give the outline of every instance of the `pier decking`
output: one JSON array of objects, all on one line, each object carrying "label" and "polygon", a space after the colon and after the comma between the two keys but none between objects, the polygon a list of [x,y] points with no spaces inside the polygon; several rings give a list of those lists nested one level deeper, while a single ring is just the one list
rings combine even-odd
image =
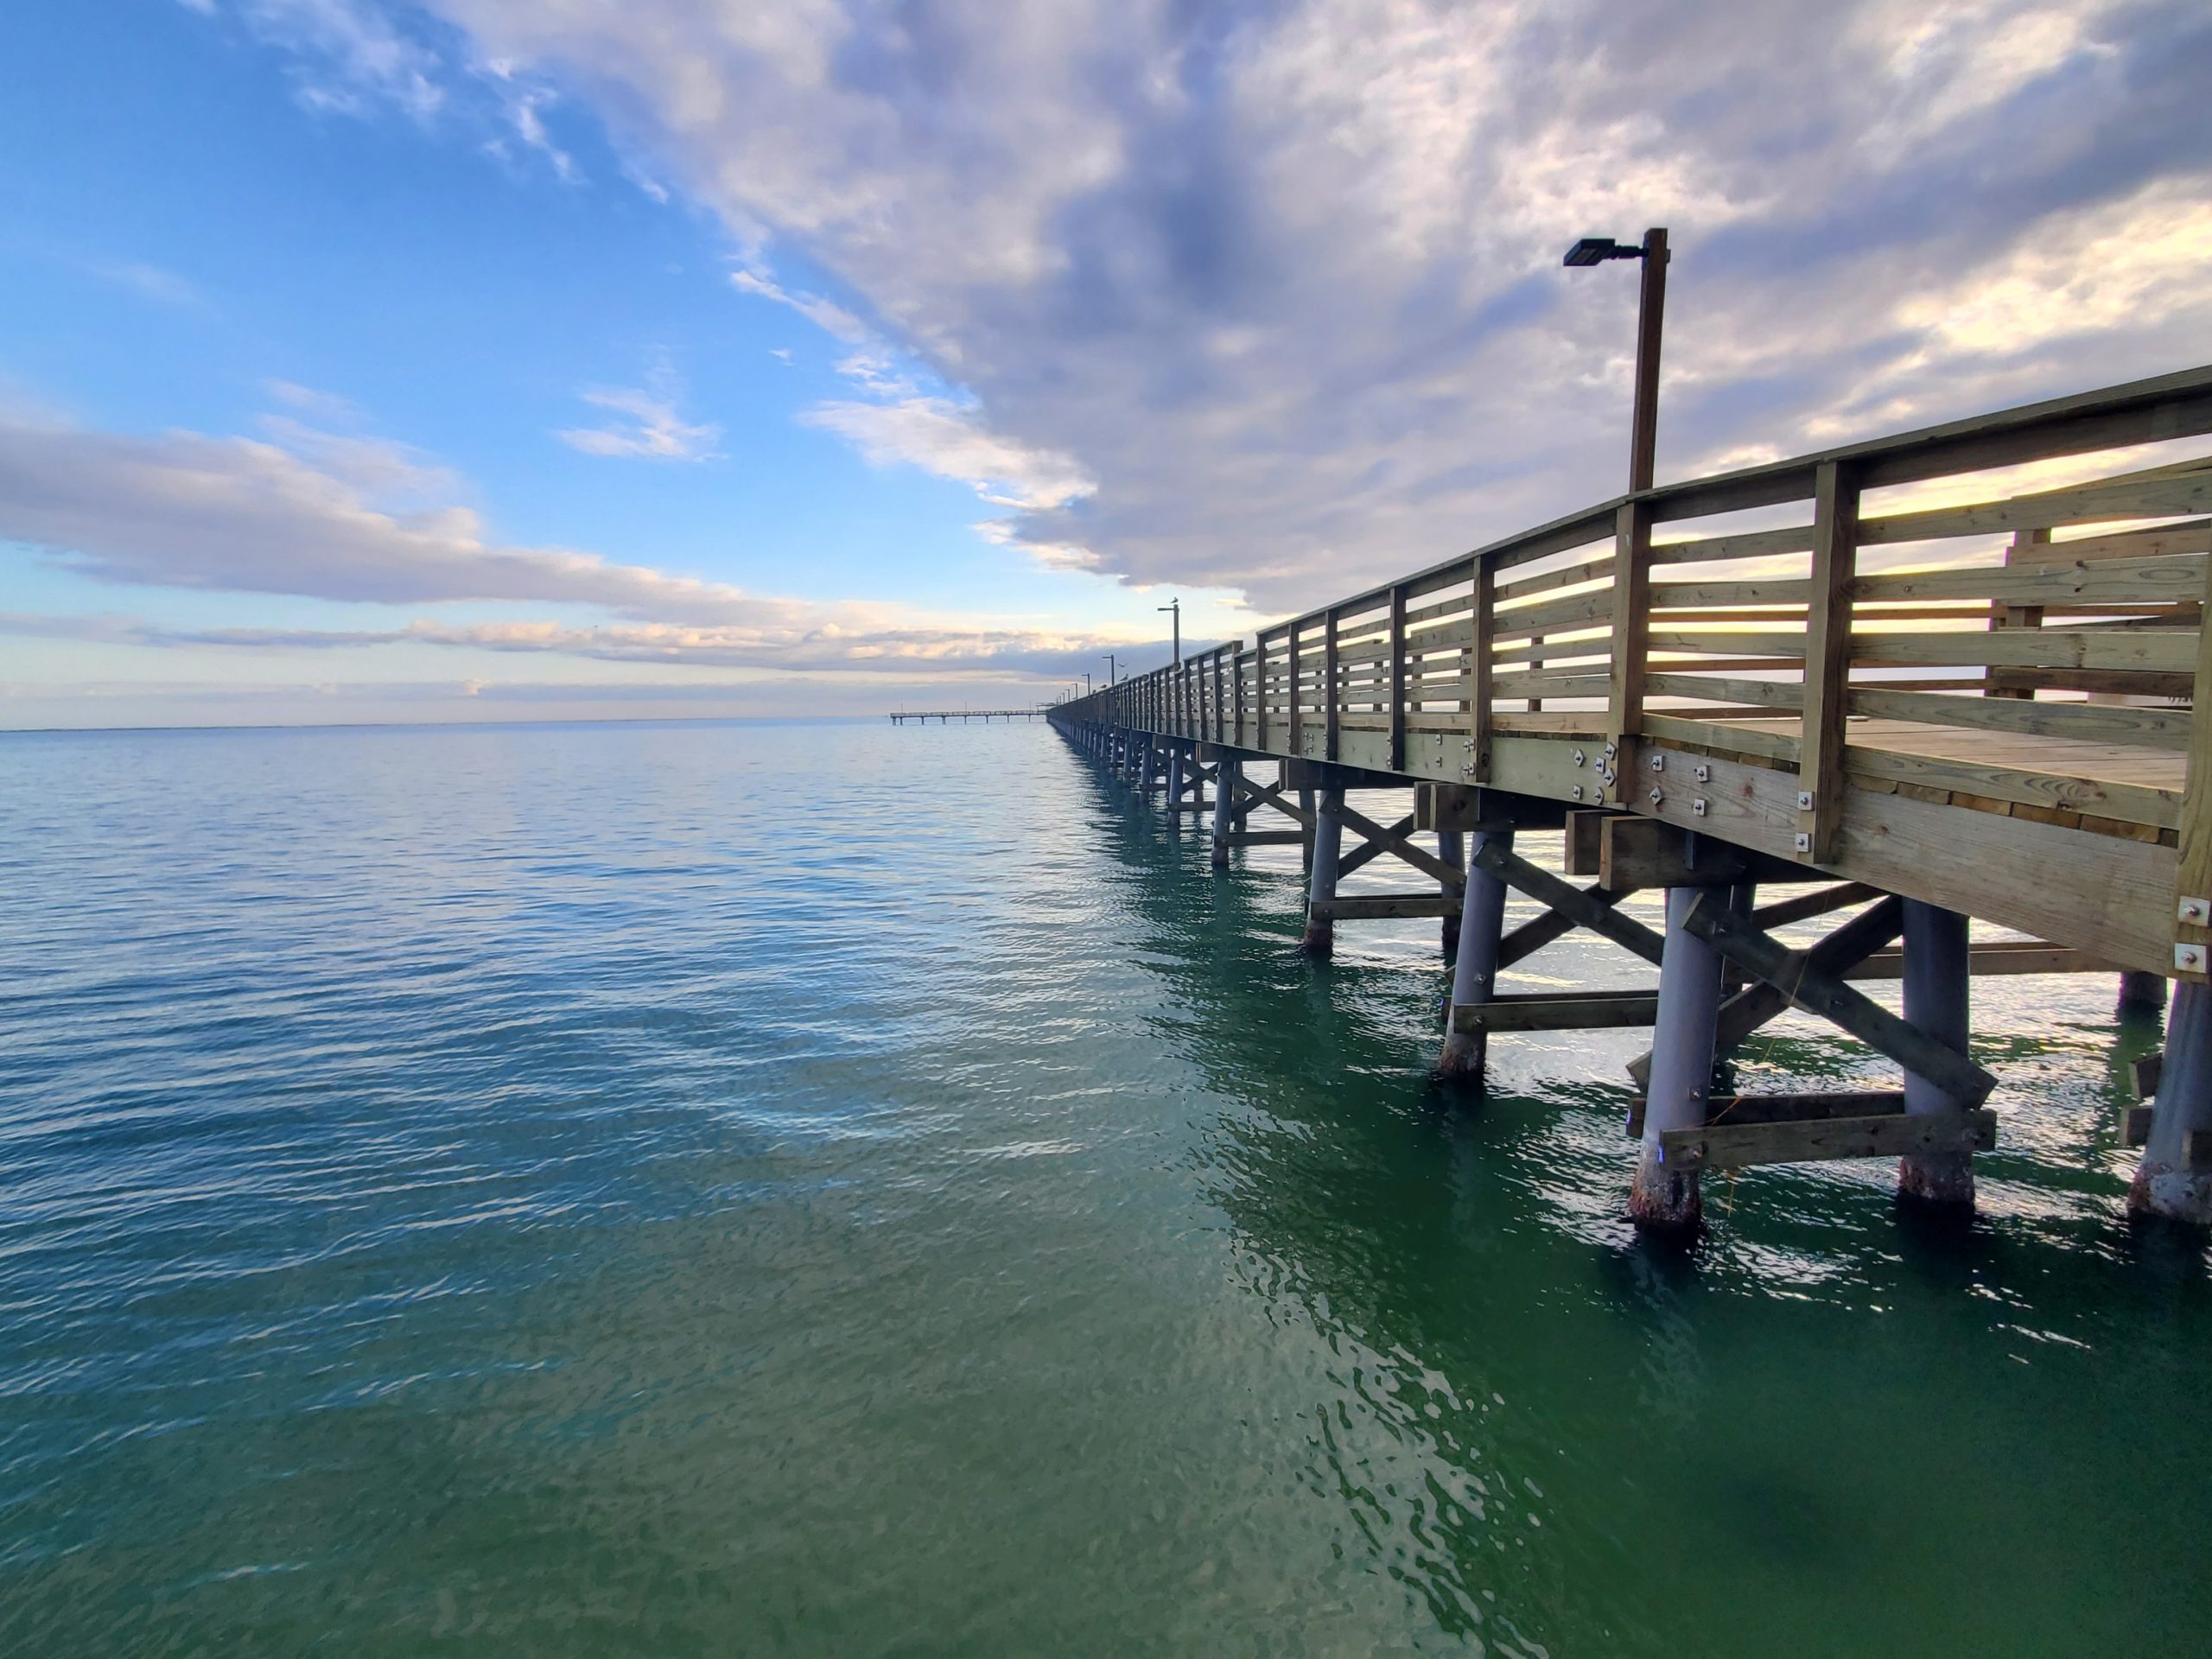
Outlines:
[{"label": "pier decking", "polygon": [[1046,712],[1038,708],[1017,709],[899,711],[893,712],[888,717],[894,725],[913,722],[925,724],[933,720],[943,725],[958,718],[964,723],[981,719],[987,723],[993,721],[1034,720]]},{"label": "pier decking", "polygon": [[[1217,865],[1236,846],[1294,838],[1308,849],[1307,950],[1325,953],[1338,920],[1440,914],[1457,965],[1440,1073],[1478,1079],[1491,1032],[1651,1023],[1632,1211],[1655,1225],[1695,1222],[1700,1169],[1810,1158],[1898,1154],[1905,1192],[1936,1202],[1971,1201],[1971,1152],[1993,1144],[1992,1077],[1965,1056],[1970,972],[2116,969],[2139,1001],[2177,985],[2157,1103],[2133,1127],[2145,1141],[2136,1208],[2212,1224],[2212,771],[2198,762],[2212,728],[2194,720],[2212,525],[2212,369],[2198,369],[1617,498],[1052,709],[1059,730],[1180,810],[1211,812]],[[1900,1065],[1905,1086],[1896,1096],[1716,1096],[1715,1057],[1788,1005],[1825,1016]],[[1589,928],[1661,968],[1657,993],[1501,998],[1496,974],[1573,927]],[[1382,855],[1421,872],[1420,893],[1338,897],[1339,875]],[[1385,826],[1351,809],[1346,791],[1418,785],[1415,816]],[[1514,852],[1516,829],[1565,828],[1570,882]],[[1891,970],[1905,981],[1903,1019],[1852,988],[1853,977]],[[1809,950],[1771,937],[1786,922],[1857,910]],[[1667,889],[1664,935],[1618,912],[1621,894]],[[1539,922],[1501,931],[1508,887],[1548,907]],[[1968,947],[1968,917],[2020,931],[2026,942]],[[1761,906],[1758,889],[1800,883],[1821,888]],[[1281,815],[1294,830],[1250,830],[1253,812]],[[1264,788],[1243,773],[1272,761],[1280,776]]]}]

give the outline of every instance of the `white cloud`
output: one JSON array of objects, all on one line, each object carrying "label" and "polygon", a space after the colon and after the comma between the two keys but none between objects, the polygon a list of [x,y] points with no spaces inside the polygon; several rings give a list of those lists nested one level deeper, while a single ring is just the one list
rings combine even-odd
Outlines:
[{"label": "white cloud", "polygon": [[677,407],[679,391],[673,372],[664,363],[657,366],[643,388],[585,388],[578,394],[585,402],[629,418],[597,428],[564,429],[554,435],[569,446],[589,455],[690,461],[715,459],[721,429],[717,424],[685,422]]},{"label": "white cloud", "polygon": [[913,396],[887,403],[836,402],[819,405],[802,416],[806,422],[849,438],[874,466],[911,464],[943,477],[967,483],[994,505],[1037,510],[1060,508],[1090,493],[1095,486],[1069,457],[1033,448],[985,429],[972,412],[943,398]]}]

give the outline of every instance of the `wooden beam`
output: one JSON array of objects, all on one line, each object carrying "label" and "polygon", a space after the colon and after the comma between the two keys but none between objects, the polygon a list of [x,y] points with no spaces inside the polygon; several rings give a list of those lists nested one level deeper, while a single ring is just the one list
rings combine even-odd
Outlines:
[{"label": "wooden beam", "polygon": [[1230,847],[1244,847],[1277,845],[1302,845],[1306,834],[1301,829],[1275,831],[1231,831],[1225,839]]},{"label": "wooden beam", "polygon": [[[2212,719],[2194,721],[2189,747],[2185,791],[2178,817],[2177,866],[2172,929],[2173,946],[2171,974],[2177,978],[2202,984],[2212,972]],[[2212,683],[2212,626],[2198,630],[2196,677],[2199,683]],[[2212,607],[2212,562],[2208,562],[2206,602]]]},{"label": "wooden beam", "polygon": [[1615,814],[1602,810],[1570,810],[1567,816],[1563,842],[1563,869],[1567,875],[1586,878],[1595,877],[1600,874],[1602,825]]},{"label": "wooden beam", "polygon": [[1995,1085],[1995,1078],[1962,1055],[1878,1006],[1834,975],[1812,965],[1807,953],[1792,950],[1757,930],[1709,893],[1700,895],[1685,919],[1686,926],[1738,966],[1783,992],[1795,1007],[1824,1017],[1969,1108],[1979,1104]]},{"label": "wooden beam", "polygon": [[1996,1113],[1986,1109],[1948,1113],[1914,1115],[1892,1114],[1794,1122],[1706,1126],[1661,1132],[1660,1139],[1669,1170],[1733,1169],[1770,1164],[1931,1153],[1988,1151],[1996,1145]]},{"label": "wooden beam", "polygon": [[[1608,727],[1611,740],[1624,753],[1629,740],[1640,734],[1649,652],[1651,520],[1648,505],[1634,499],[1623,503],[1618,511],[1611,626]],[[1616,802],[1627,799],[1633,783],[1624,766],[1617,772]]]},{"label": "wooden beam", "polygon": [[1651,1026],[1656,1016],[1657,992],[1586,991],[1582,992],[1498,995],[1482,1004],[1455,1004],[1451,1011],[1454,1030],[1463,1033],[1510,1031],[1578,1030]]},{"label": "wooden beam", "polygon": [[1387,710],[1389,720],[1389,766],[1395,771],[1403,771],[1406,760],[1406,650],[1407,585],[1401,582],[1390,588],[1388,645]]},{"label": "wooden beam", "polygon": [[1877,888],[1848,881],[1759,907],[1751,912],[1751,920],[1755,926],[1768,931],[1876,899],[1882,896]]},{"label": "wooden beam", "polygon": [[1750,861],[1737,848],[1659,820],[1630,815],[1613,815],[1602,820],[1599,828],[1599,880],[1600,887],[1622,888],[1734,885],[1745,880]]},{"label": "wooden beam", "polygon": [[[1393,849],[1388,842],[1370,838],[1362,845],[1343,856],[1338,867],[1339,879],[1353,873],[1383,853]],[[1384,835],[1402,842],[1404,837],[1415,830],[1416,819],[1414,815],[1408,815],[1384,831]]]},{"label": "wooden beam", "polygon": [[1471,644],[1465,656],[1465,693],[1463,709],[1470,721],[1463,773],[1468,781],[1481,784],[1491,780],[1494,719],[1494,671],[1491,655],[1496,624],[1496,572],[1491,562],[1478,558],[1472,577]]},{"label": "wooden beam", "polygon": [[1338,682],[1340,671],[1338,632],[1339,609],[1332,607],[1323,613],[1324,631],[1321,681],[1321,703],[1325,724],[1325,755],[1332,763],[1340,758],[1341,715]]},{"label": "wooden beam", "polygon": [[1471,863],[1491,873],[1507,885],[1656,966],[1663,953],[1663,937],[1643,924],[1618,914],[1606,903],[1529,862],[1491,839],[1472,851]]},{"label": "wooden beam", "polygon": [[[1903,908],[1901,900],[1889,896],[1830,932],[1804,953],[1810,969],[1825,975],[1840,974],[1872,953],[1895,942],[1903,930]],[[1726,1054],[1790,1006],[1790,1000],[1781,989],[1762,979],[1756,979],[1722,1002],[1716,1030],[1715,1054]],[[1626,1068],[1639,1089],[1647,1087],[1651,1056],[1648,1052],[1630,1061]]]},{"label": "wooden beam", "polygon": [[1428,918],[1458,915],[1461,902],[1459,897],[1435,893],[1414,893],[1340,895],[1331,899],[1314,901],[1308,906],[1309,918],[1337,920]]},{"label": "wooden beam", "polygon": [[[1904,1098],[1902,1090],[1883,1090],[1715,1096],[1709,1103],[1707,1121],[1709,1125],[1806,1122],[1845,1117],[1883,1116],[1903,1113]],[[1641,1139],[1643,1125],[1643,1103],[1640,1096],[1631,1108],[1624,1132],[1630,1139]]]}]

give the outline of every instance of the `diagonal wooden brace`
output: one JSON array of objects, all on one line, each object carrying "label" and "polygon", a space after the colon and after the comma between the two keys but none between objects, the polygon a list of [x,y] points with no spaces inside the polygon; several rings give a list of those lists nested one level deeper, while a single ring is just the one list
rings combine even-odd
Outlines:
[{"label": "diagonal wooden brace", "polygon": [[1408,817],[1399,830],[1386,830],[1346,805],[1338,809],[1338,816],[1345,825],[1359,832],[1370,843],[1377,843],[1377,851],[1387,851],[1454,891],[1464,887],[1465,873],[1444,863],[1439,859],[1411,844],[1405,837],[1411,832],[1412,820]]},{"label": "diagonal wooden brace", "polygon": [[1727,910],[1726,899],[1701,893],[1683,921],[1689,931],[1708,941],[1721,955],[1781,992],[1793,1006],[1826,1018],[1916,1076],[1931,1082],[1966,1109],[1979,1106],[1996,1085],[1994,1077],[1960,1053],[1878,1006],[1830,972],[1811,963],[1809,954],[1785,946]]},{"label": "diagonal wooden brace", "polygon": [[[1349,874],[1386,851],[1395,850],[1382,842],[1370,840],[1343,857],[1338,868],[1339,879]],[[1401,839],[1414,831],[1416,820],[1409,814],[1385,833]]]},{"label": "diagonal wooden brace", "polygon": [[1510,887],[1567,917],[1572,924],[1590,929],[1656,966],[1663,953],[1663,937],[1646,925],[1618,913],[1608,898],[1584,891],[1519,857],[1494,839],[1484,838],[1472,852],[1472,864],[1493,874]]},{"label": "diagonal wooden brace", "polygon": [[[1902,902],[1891,896],[1829,933],[1804,953],[1808,969],[1822,975],[1839,976],[1896,940],[1903,930]],[[1789,998],[1773,985],[1757,979],[1724,1001],[1719,1011],[1715,1043],[1715,1055],[1726,1054],[1790,1006]],[[1627,1070],[1640,1089],[1648,1086],[1651,1057],[1649,1052],[1630,1062]],[[1752,925],[1757,926],[1759,912],[1753,912]]]},{"label": "diagonal wooden brace", "polygon": [[[1550,910],[1517,926],[1503,937],[1499,946],[1497,968],[1502,970],[1520,962],[1573,931],[1578,924],[1573,918],[1556,910]],[[1610,909],[1637,889],[1611,890],[1596,886],[1582,888],[1583,895]]]}]

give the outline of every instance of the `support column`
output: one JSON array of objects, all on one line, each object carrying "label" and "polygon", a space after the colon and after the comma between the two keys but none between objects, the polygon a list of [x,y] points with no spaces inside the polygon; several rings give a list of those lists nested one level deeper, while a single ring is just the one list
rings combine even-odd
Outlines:
[{"label": "support column", "polygon": [[[1439,830],[1437,834],[1438,855],[1440,861],[1449,868],[1464,873],[1465,867],[1464,835],[1457,830]],[[1446,963],[1456,963],[1459,941],[1462,932],[1461,912],[1453,911],[1442,918],[1441,944],[1443,957]],[[1440,889],[1446,899],[1452,895],[1452,885],[1440,880]]]},{"label": "support column", "polygon": [[1676,886],[1667,890],[1665,932],[1642,1143],[1628,1206],[1631,1220],[1646,1228],[1678,1231],[1695,1229],[1702,1217],[1699,1174],[1667,1167],[1660,1138],[1663,1131],[1698,1127],[1707,1122],[1716,1046],[1723,960],[1710,944],[1689,932],[1684,923],[1704,888]]},{"label": "support column", "polygon": [[[1916,900],[1904,901],[1903,1012],[1906,1022],[1963,1055],[1967,1052],[1969,1030],[1969,959],[1967,918],[1960,913]],[[1900,1197],[1920,1202],[1971,1207],[1975,1198],[1971,1152],[1910,1154],[1901,1158],[1898,1175]],[[1907,1116],[1960,1112],[1964,1105],[1932,1083],[1908,1072],[1904,1082]]]},{"label": "support column", "polygon": [[1228,836],[1232,820],[1232,802],[1241,774],[1241,762],[1223,753],[1217,760],[1211,829],[1211,867],[1215,869],[1226,869],[1230,864]]},{"label": "support column", "polygon": [[2196,1228],[2212,1227],[2212,1169],[2191,1169],[2189,1156],[2190,1135],[2212,1131],[2212,986],[2192,982],[2177,983],[2169,1015],[2162,1070],[2153,1103],[2149,1135],[2128,1198],[2131,1214],[2159,1217]]},{"label": "support column", "polygon": [[[1447,1001],[1446,1036],[1435,1077],[1481,1083],[1486,1061],[1486,1033],[1459,1033],[1454,1029],[1450,1010],[1454,1004],[1487,1002],[1493,994],[1503,934],[1506,887],[1497,876],[1478,866],[1468,870],[1457,938],[1452,990]],[[1512,831],[1478,832],[1477,849],[1494,842],[1510,851]]]},{"label": "support column", "polygon": [[2161,975],[2127,969],[2119,976],[2117,1014],[2121,1020],[2154,1018],[2164,1012],[2166,1002],[2166,982]]},{"label": "support column", "polygon": [[1299,791],[1300,810],[1306,815],[1306,822],[1302,827],[1301,860],[1303,870],[1310,875],[1313,868],[1316,830],[1314,817],[1316,808],[1315,791],[1310,787],[1301,787]]},{"label": "support column", "polygon": [[1179,810],[1183,799],[1185,773],[1183,748],[1180,743],[1171,741],[1166,745],[1166,794],[1171,829],[1179,827],[1181,816]]},{"label": "support column", "polygon": [[1314,824],[1310,874],[1308,918],[1300,949],[1307,957],[1325,959],[1333,954],[1333,921],[1325,916],[1316,918],[1313,907],[1334,900],[1340,858],[1344,791],[1333,789],[1320,791]]}]

